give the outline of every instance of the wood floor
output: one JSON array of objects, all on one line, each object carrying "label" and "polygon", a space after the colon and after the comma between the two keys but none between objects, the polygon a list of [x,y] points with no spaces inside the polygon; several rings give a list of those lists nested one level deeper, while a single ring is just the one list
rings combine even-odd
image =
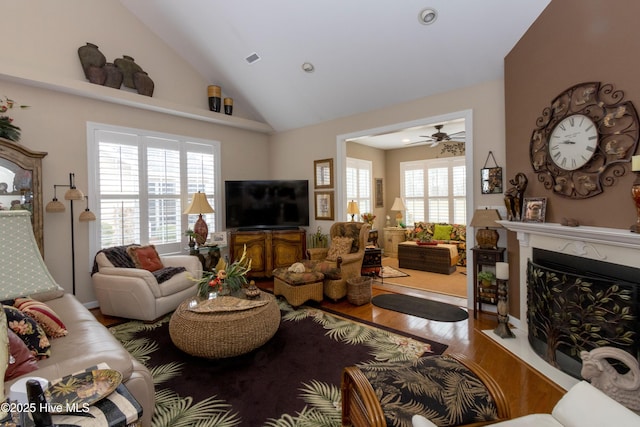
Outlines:
[{"label": "wood floor", "polygon": [[[380,324],[421,337],[437,341],[448,345],[447,353],[461,353],[480,364],[500,385],[510,405],[512,417],[541,412],[549,413],[565,391],[485,336],[482,330],[492,329],[497,325],[496,315],[481,312],[476,320],[471,312],[467,321],[449,323],[432,321],[379,308],[369,304],[355,307],[344,299],[335,303],[327,300],[323,301],[321,305],[341,313]],[[373,284],[373,295],[391,292],[426,297],[463,306],[466,300],[397,286],[384,285],[384,289],[380,286]],[[107,325],[122,320],[102,316],[97,308],[92,311],[100,321]],[[263,280],[257,283],[263,289],[272,290],[273,281]]]}]

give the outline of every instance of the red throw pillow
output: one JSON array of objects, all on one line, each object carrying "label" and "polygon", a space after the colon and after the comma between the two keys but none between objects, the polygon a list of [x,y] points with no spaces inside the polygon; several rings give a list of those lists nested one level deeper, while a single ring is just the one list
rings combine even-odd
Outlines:
[{"label": "red throw pillow", "polygon": [[19,336],[16,335],[12,330],[8,329],[10,359],[6,370],[4,380],[8,381],[12,379],[26,374],[38,369],[37,360],[26,345]]},{"label": "red throw pillow", "polygon": [[147,246],[134,246],[127,248],[127,252],[132,259],[136,267],[147,270],[151,272],[165,268],[156,250],[154,245],[149,245]]}]

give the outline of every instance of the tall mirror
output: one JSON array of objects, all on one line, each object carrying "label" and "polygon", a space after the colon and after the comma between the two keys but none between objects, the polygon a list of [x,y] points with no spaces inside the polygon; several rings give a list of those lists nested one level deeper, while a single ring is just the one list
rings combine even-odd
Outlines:
[{"label": "tall mirror", "polygon": [[11,141],[0,138],[0,210],[22,209],[29,210],[32,214],[33,231],[41,253],[44,255],[43,236],[42,176],[42,159],[48,154],[44,152],[35,152]]}]

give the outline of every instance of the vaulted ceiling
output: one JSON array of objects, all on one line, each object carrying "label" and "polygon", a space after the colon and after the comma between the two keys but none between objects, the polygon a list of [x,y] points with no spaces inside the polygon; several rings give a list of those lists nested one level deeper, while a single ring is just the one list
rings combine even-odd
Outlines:
[{"label": "vaulted ceiling", "polygon": [[[213,84],[221,85],[224,96],[230,97],[247,118],[267,123],[276,131],[288,130],[386,107],[503,77],[503,59],[551,0],[269,0],[120,0],[126,7]],[[435,10],[438,18],[429,26],[418,21],[421,11],[428,8]],[[314,72],[304,72],[303,63],[313,64]],[[251,64],[246,59],[255,54],[260,58]]]}]

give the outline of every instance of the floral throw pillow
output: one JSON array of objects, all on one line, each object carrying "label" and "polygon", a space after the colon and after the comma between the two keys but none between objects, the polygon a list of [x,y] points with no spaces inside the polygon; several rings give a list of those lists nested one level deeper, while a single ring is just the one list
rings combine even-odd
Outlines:
[{"label": "floral throw pillow", "polygon": [[343,237],[337,236],[332,239],[331,245],[328,251],[327,255],[327,259],[332,260],[336,260],[340,256],[346,255],[350,252],[353,240],[352,238],[348,237]]},{"label": "floral throw pillow", "polygon": [[49,337],[56,338],[66,336],[68,332],[65,325],[56,313],[50,307],[43,303],[30,298],[17,298],[13,305],[21,311],[36,320],[38,323]]},{"label": "floral throw pillow", "polygon": [[15,307],[8,306],[4,306],[4,310],[6,315],[8,328],[18,335],[27,346],[31,352],[36,358],[41,359],[50,357],[50,343],[42,327],[33,319]]}]

